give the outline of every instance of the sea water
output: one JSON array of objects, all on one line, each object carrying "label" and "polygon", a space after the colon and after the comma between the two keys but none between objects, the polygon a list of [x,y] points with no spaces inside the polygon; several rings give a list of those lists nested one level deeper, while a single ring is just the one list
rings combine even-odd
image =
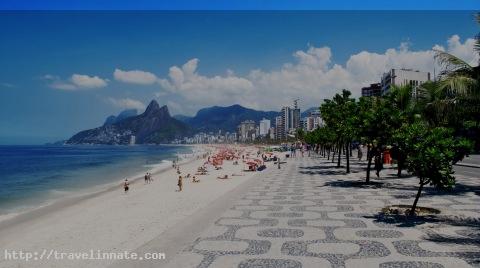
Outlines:
[{"label": "sea water", "polygon": [[117,182],[121,190],[121,183],[125,178],[172,165],[171,161],[176,160],[179,154],[192,154],[192,148],[187,146],[153,145],[117,146],[87,145],[79,146],[0,146],[0,215],[16,212],[37,207],[56,199],[91,189],[99,189],[103,186]]}]

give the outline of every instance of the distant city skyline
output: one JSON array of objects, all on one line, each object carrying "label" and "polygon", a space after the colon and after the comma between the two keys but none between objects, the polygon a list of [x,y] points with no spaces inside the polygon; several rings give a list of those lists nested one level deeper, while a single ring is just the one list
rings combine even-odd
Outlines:
[{"label": "distant city skyline", "polygon": [[217,105],[224,106],[239,104],[253,109],[278,111],[299,97],[302,110],[319,105],[324,98],[330,98],[340,89],[349,89],[356,98],[361,95],[361,88],[380,81],[382,74],[392,68],[407,68],[434,73],[433,48],[446,50],[474,65],[479,60],[473,52],[473,38],[479,31],[473,19],[473,11],[364,11],[264,12],[78,12],[2,12],[0,19],[0,59],[0,107],[0,144],[23,143],[41,143],[66,138],[81,130],[101,125],[107,116],[129,108],[136,108],[141,112],[152,98],[168,106],[172,114],[192,115],[200,108]]}]

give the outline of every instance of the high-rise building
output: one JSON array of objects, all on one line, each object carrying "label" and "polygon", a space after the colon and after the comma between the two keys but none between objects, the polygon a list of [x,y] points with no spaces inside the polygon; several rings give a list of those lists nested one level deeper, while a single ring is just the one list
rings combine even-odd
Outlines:
[{"label": "high-rise building", "polygon": [[284,128],[282,121],[283,121],[283,117],[281,116],[277,116],[275,119],[275,138],[278,139],[283,139],[285,137],[285,133]]},{"label": "high-rise building", "polygon": [[369,84],[371,85],[367,87],[363,87],[361,90],[361,94],[363,97],[372,96],[381,96],[382,92],[382,87],[381,83],[375,83],[373,84]]},{"label": "high-rise building", "polygon": [[239,126],[237,128],[238,135],[238,139],[241,141],[246,141],[254,139],[256,131],[256,129],[255,122],[251,120],[247,120],[242,122],[241,122]]},{"label": "high-rise building", "polygon": [[289,130],[291,125],[291,111],[290,107],[286,106],[282,108],[281,113],[281,122],[283,135],[281,136],[285,137],[286,133],[288,133]]},{"label": "high-rise building", "polygon": [[317,109],[318,110],[311,111],[305,119],[304,117],[304,130],[307,131],[312,131],[323,125],[323,121],[321,117],[320,111]]},{"label": "high-rise building", "polygon": [[296,130],[301,127],[300,117],[301,117],[300,109],[298,107],[298,100],[294,100],[294,105],[293,109],[289,110],[291,111],[290,121],[291,119],[291,123],[289,127],[291,129],[292,129]]},{"label": "high-rise building", "polygon": [[289,134],[295,134],[297,129],[302,127],[300,115],[301,116],[300,110],[298,107],[298,100],[294,100],[294,107],[292,108],[288,106],[284,106],[280,113],[280,118],[281,122],[276,122],[276,135],[277,139],[281,139],[285,138]]},{"label": "high-rise building", "polygon": [[135,135],[131,135],[130,137],[130,141],[129,144],[132,145],[136,144],[136,136]]},{"label": "high-rise building", "polygon": [[275,128],[273,127],[272,126],[269,130],[269,135],[270,139],[273,139],[271,140],[275,139]]},{"label": "high-rise building", "polygon": [[381,84],[382,96],[388,93],[390,89],[393,85],[400,86],[411,85],[414,89],[420,85],[430,80],[430,72],[422,72],[417,70],[415,71],[411,69],[392,69],[384,74],[382,78]]},{"label": "high-rise building", "polygon": [[261,120],[259,124],[259,135],[263,137],[267,135],[268,135],[269,130],[271,125],[271,121],[265,118]]}]

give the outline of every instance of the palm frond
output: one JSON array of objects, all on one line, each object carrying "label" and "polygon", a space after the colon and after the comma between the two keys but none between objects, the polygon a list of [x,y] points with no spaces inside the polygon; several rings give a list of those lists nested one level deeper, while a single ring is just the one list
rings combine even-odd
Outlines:
[{"label": "palm frond", "polygon": [[474,68],[473,67],[463,60],[453,55],[443,51],[438,50],[434,50],[435,54],[435,60],[444,68],[444,72],[448,72],[455,71],[459,70],[470,71]]},{"label": "palm frond", "polygon": [[448,93],[457,94],[462,96],[471,95],[478,95],[478,81],[472,77],[459,75],[446,75],[439,83],[439,89],[443,91]]}]

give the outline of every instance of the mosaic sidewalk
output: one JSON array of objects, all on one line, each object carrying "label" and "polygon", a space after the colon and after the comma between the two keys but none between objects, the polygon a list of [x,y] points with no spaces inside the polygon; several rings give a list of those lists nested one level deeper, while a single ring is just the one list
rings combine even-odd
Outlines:
[{"label": "mosaic sidewalk", "polygon": [[440,193],[427,188],[418,205],[440,209],[442,213],[438,216],[419,218],[413,221],[407,221],[403,218],[388,217],[379,213],[381,208],[393,204],[411,204],[417,189],[415,178],[395,179],[393,170],[383,170],[382,175],[388,177],[373,181],[381,182],[368,187],[357,183],[364,176],[363,165],[352,161],[352,173],[346,175],[343,168],[338,170],[333,163],[322,158],[305,158],[289,159],[282,169],[271,168],[257,175],[258,183],[240,199],[197,239],[168,263],[169,267],[240,267],[275,267],[288,268],[293,267],[412,267],[430,268],[451,267],[480,267],[480,179],[459,177],[456,193]]}]

